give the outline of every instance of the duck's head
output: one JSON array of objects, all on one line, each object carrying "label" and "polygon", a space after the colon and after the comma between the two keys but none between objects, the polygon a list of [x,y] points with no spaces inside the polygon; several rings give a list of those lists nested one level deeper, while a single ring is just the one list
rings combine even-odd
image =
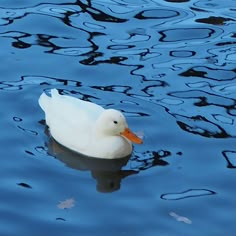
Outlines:
[{"label": "duck's head", "polygon": [[124,137],[134,143],[140,144],[142,143],[142,139],[140,138],[131,131],[128,127],[128,125],[124,116],[121,112],[113,109],[107,109],[101,114],[96,123],[96,127],[97,131],[105,135],[113,136],[115,135],[119,135]]}]

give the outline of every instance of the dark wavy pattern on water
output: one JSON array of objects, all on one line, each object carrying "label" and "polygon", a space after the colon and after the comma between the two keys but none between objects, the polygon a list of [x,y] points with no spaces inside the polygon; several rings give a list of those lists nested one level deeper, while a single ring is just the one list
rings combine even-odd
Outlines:
[{"label": "dark wavy pattern on water", "polygon": [[[236,230],[235,218],[236,136],[235,120],[236,112],[236,63],[236,6],[234,0],[221,1],[205,0],[97,0],[91,1],[49,0],[17,1],[9,0],[0,2],[0,73],[1,132],[0,143],[1,164],[0,205],[0,235],[8,236],[43,235],[114,235],[159,236],[204,235],[213,236],[226,234],[232,236]],[[144,145],[136,146],[130,159],[112,161],[87,159],[67,150],[52,140],[45,126],[44,117],[37,103],[40,93],[56,86],[61,92],[108,107],[123,110],[132,129],[144,134]]]}]

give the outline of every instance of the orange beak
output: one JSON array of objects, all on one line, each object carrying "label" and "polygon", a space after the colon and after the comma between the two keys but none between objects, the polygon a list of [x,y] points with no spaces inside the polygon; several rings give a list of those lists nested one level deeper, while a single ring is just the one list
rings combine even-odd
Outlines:
[{"label": "orange beak", "polygon": [[125,137],[132,142],[138,144],[142,144],[143,142],[141,138],[140,138],[132,132],[129,128],[125,128],[125,130],[120,134]]}]

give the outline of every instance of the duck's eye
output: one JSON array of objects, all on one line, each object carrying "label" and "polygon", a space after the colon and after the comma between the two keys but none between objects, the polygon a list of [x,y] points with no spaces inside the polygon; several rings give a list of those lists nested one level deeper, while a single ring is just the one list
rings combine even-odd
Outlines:
[{"label": "duck's eye", "polygon": [[118,124],[118,121],[113,121],[114,124]]}]

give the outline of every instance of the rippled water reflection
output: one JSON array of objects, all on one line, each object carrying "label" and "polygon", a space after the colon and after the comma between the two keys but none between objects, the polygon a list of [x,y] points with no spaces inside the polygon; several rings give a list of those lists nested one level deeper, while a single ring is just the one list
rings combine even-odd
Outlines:
[{"label": "rippled water reflection", "polygon": [[[234,184],[236,163],[235,126],[236,105],[235,100],[236,86],[235,77],[236,46],[236,33],[235,29],[236,13],[235,0],[220,1],[202,0],[161,0],[109,0],[79,1],[51,0],[47,2],[37,1],[8,1],[0,2],[1,77],[0,82],[1,123],[1,193],[0,200],[1,218],[0,235],[56,235],[111,235],[164,235],[232,235],[235,230],[235,188]],[[132,129],[144,133],[144,145],[134,147],[134,151],[130,159],[111,162],[86,159],[70,152],[51,140],[45,129],[44,116],[37,103],[37,99],[42,92],[57,87],[61,93],[68,94],[108,107],[123,110]]]}]

